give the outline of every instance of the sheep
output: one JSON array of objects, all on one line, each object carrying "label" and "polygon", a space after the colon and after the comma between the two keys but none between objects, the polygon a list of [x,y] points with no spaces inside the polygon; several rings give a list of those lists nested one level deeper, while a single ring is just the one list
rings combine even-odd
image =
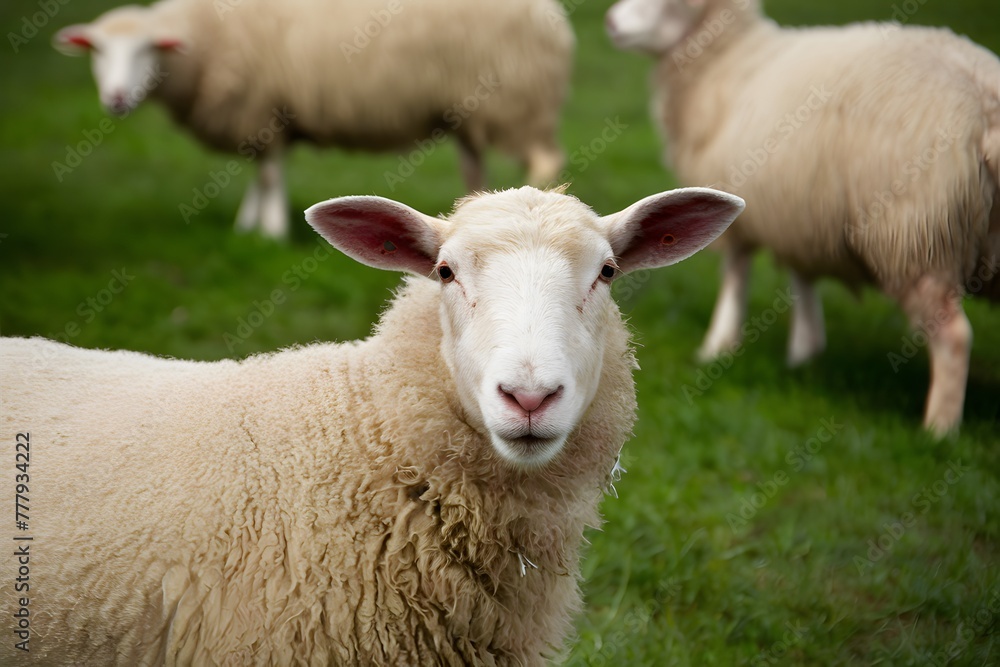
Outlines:
[{"label": "sheep", "polygon": [[[165,105],[175,121],[209,147],[258,161],[257,179],[245,193],[236,218],[236,229],[247,231],[259,226],[264,235],[281,238],[288,233],[288,212],[282,169],[283,154],[294,140],[306,140],[318,145],[377,151],[405,149],[408,159],[383,177],[393,191],[450,134],[457,139],[464,180],[469,192],[484,188],[483,153],[492,145],[524,162],[531,185],[548,185],[563,167],[563,153],[556,138],[560,109],[567,92],[575,39],[562,6],[555,0],[517,0],[501,3],[443,0],[408,3],[401,0],[288,0],[280,3],[267,0],[163,0],[147,7],[131,5],[115,8],[91,23],[66,27],[53,36],[54,47],[71,56],[89,52],[101,102],[113,115],[126,115],[148,95]],[[180,214],[187,223],[208,204],[205,195],[196,188],[191,202],[178,205]],[[244,168],[234,159],[215,181],[228,182]]]},{"label": "sheep", "polygon": [[[0,643],[0,663],[17,657],[52,664],[233,664],[538,665],[559,652],[581,605],[579,559],[585,526],[599,526],[598,501],[620,470],[617,456],[634,423],[635,393],[630,335],[611,296],[610,283],[622,273],[672,264],[716,239],[743,207],[741,198],[698,187],[655,194],[604,218],[570,195],[527,187],[465,198],[447,218],[434,218],[386,198],[359,196],[327,200],[306,210],[307,221],[332,244],[365,265],[415,274],[407,279],[369,339],[344,344],[318,343],[236,361],[200,362],[158,358],[133,352],[84,350],[44,339],[0,338],[3,441],[28,443],[24,494],[30,498],[30,588],[0,587],[3,609],[30,609],[25,654],[8,641]],[[12,499],[14,475],[3,475],[0,490]]]},{"label": "sheep", "polygon": [[[746,198],[749,212],[718,243],[724,254],[722,285],[709,330],[698,355],[707,362],[739,344],[746,314],[749,263],[756,248],[770,249],[777,261],[790,269],[794,302],[787,360],[792,365],[802,364],[822,351],[826,344],[821,302],[812,285],[818,277],[835,277],[853,288],[870,283],[900,304],[914,328],[928,340],[931,379],[923,425],[938,437],[955,432],[961,421],[973,331],[960,303],[964,293],[1000,299],[1000,201],[1000,62],[993,53],[945,29],[869,23],[841,27],[781,28],[763,16],[759,0],[620,0],[606,13],[607,32],[619,48],[645,51],[657,59],[655,115],[669,143],[664,156],[682,184],[711,184]],[[899,353],[887,359],[897,370]]]}]

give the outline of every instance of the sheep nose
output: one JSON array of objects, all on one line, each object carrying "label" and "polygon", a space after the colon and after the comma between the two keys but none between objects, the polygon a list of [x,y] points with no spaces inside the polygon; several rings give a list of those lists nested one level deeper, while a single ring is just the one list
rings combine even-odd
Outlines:
[{"label": "sheep nose", "polygon": [[108,107],[114,113],[120,114],[127,110],[126,95],[122,92],[116,92],[111,96]]},{"label": "sheep nose", "polygon": [[523,410],[529,414],[549,405],[562,392],[563,388],[561,385],[555,389],[550,389],[546,388],[540,389],[509,388],[501,384],[498,388],[508,403],[515,403]]},{"label": "sheep nose", "polygon": [[610,11],[605,14],[605,27],[607,34],[611,35],[615,35],[616,29],[614,19]]}]

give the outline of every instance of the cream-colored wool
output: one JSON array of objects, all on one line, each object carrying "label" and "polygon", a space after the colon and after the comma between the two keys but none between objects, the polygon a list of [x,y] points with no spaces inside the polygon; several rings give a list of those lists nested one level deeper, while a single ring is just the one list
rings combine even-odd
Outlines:
[{"label": "cream-colored wool", "polygon": [[[438,283],[413,277],[381,320],[378,335],[361,343],[315,345],[235,362],[202,363],[154,358],[134,353],[89,351],[39,339],[5,339],[0,347],[4,401],[3,440],[13,442],[17,430],[31,430],[32,564],[32,651],[21,657],[7,640],[0,644],[0,661],[28,658],[39,664],[406,664],[538,664],[560,646],[580,605],[578,559],[584,526],[598,526],[597,502],[634,419],[633,361],[626,329],[617,316],[610,330],[600,390],[579,430],[544,474],[520,472],[496,458],[487,439],[456,420],[456,404],[439,351]],[[13,587],[3,586],[3,609],[13,609]],[[538,566],[522,577],[519,553]],[[1,487],[13,499],[12,475],[4,475]]]},{"label": "cream-colored wool", "polygon": [[[244,0],[220,16],[215,4],[198,0],[162,0],[153,7],[161,27],[176,25],[180,38],[189,40],[188,53],[167,53],[164,64],[169,76],[152,93],[206,144],[231,152],[267,126],[276,109],[288,108],[295,116],[287,138],[304,138],[320,144],[370,150],[415,148],[414,141],[427,138],[436,126],[450,131],[479,152],[495,145],[528,162],[533,150],[555,149],[559,112],[567,91],[574,38],[563,11],[551,0],[517,0],[501,3],[457,2],[450,0],[398,1],[402,7],[364,48],[356,49],[357,29],[373,22],[372,14],[389,6],[384,0],[351,1],[301,0],[277,3],[266,0]],[[344,54],[345,44],[360,52]]]},{"label": "cream-colored wool", "polygon": [[[645,0],[685,8],[691,22],[671,45],[653,49],[656,59],[654,113],[666,136],[666,159],[684,185],[710,185],[746,198],[748,211],[717,243],[727,254],[723,291],[701,354],[710,359],[738,343],[746,307],[745,296],[750,254],[764,247],[793,272],[797,306],[788,359],[796,364],[821,351],[824,341],[821,305],[810,283],[827,275],[853,286],[871,283],[901,303],[916,327],[941,329],[930,346],[935,375],[945,383],[929,397],[926,425],[943,434],[960,420],[971,332],[959,305],[961,291],[1000,299],[1000,125],[1000,60],[991,52],[945,29],[867,23],[841,27],[781,28],[762,15],[759,0]],[[610,11],[611,33],[623,47],[636,47],[614,31],[614,21],[641,3],[624,0]]]},{"label": "cream-colored wool", "polygon": [[[1,441],[13,443],[18,432],[30,432],[31,652],[17,653],[10,638],[0,644],[0,663],[64,665],[539,665],[561,650],[581,601],[578,564],[584,528],[601,523],[596,508],[634,421],[636,407],[630,335],[606,286],[597,278],[580,285],[582,305],[567,308],[603,352],[595,375],[596,392],[559,452],[542,467],[513,465],[498,454],[488,435],[474,427],[442,353],[442,291],[462,286],[411,276],[368,339],[359,342],[311,345],[236,361],[198,362],[156,358],[134,352],[85,350],[41,339],[0,339]],[[655,195],[615,216],[599,218],[572,197],[524,189],[464,200],[448,220],[452,236],[471,226],[506,219],[513,232],[500,253],[538,245],[574,262],[586,240],[605,232],[635,266],[675,262],[716,238],[743,206],[737,198],[709,191],[676,191],[684,209],[660,214]],[[376,212],[369,227],[345,225],[343,234],[382,249],[382,239],[365,236],[391,209],[374,197],[331,201],[348,213],[363,205]],[[19,594],[8,584],[0,587],[0,605],[9,614]],[[0,493],[14,500],[14,474],[0,475]],[[4,582],[12,581],[10,558],[0,561]],[[655,248],[670,221],[670,244]],[[582,274],[598,276],[603,259]],[[633,246],[650,246],[650,253],[630,253]],[[631,222],[641,217],[654,226],[641,228]],[[399,236],[396,254],[409,252]]]},{"label": "cream-colored wool", "polygon": [[[376,337],[357,344],[315,345],[235,362],[203,363],[157,359],[134,353],[83,350],[40,339],[3,340],[4,439],[13,441],[15,430],[31,429],[32,548],[32,658],[39,662],[101,664],[537,664],[569,634],[571,614],[579,608],[579,549],[584,526],[598,526],[597,501],[634,419],[633,361],[624,325],[611,327],[599,395],[563,454],[542,475],[519,472],[495,458],[488,440],[454,418],[458,398],[450,392],[439,352],[438,283],[414,277],[384,316]],[[539,567],[521,577],[519,553]],[[3,587],[3,610],[12,609],[12,586]],[[3,476],[3,488],[13,498],[12,475]],[[45,371],[33,371],[38,358],[45,358]],[[7,640],[0,655],[15,656]]]},{"label": "cream-colored wool", "polygon": [[[737,9],[746,0],[717,0],[710,4],[718,11],[727,6],[744,24],[734,23],[699,57],[679,68],[669,56],[661,60],[656,76],[665,97],[658,111],[669,140],[669,158],[683,183],[716,186],[746,198],[749,209],[719,242],[764,247],[805,278],[830,275],[852,283],[871,281],[896,298],[926,273],[942,274],[960,285],[973,275],[984,254],[993,203],[1000,183],[996,171],[1000,157],[1000,60],[984,49],[943,29],[862,24],[840,28],[781,29],[750,9]],[[771,139],[777,146],[756,169],[743,164]],[[801,109],[804,122],[783,120]],[[889,206],[879,207],[879,193],[888,193]],[[894,180],[904,185],[902,194],[893,191]]]}]

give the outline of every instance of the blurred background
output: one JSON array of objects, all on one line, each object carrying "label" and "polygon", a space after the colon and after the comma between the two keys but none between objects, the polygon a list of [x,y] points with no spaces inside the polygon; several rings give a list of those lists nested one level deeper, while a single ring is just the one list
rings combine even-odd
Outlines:
[{"label": "blurred background", "polygon": [[[587,603],[567,665],[1000,665],[1000,308],[966,301],[975,336],[962,436],[936,443],[919,429],[928,380],[927,356],[895,304],[871,290],[855,296],[837,284],[823,283],[830,346],[821,359],[793,372],[783,367],[789,315],[774,307],[788,282],[766,255],[755,262],[749,314],[759,317],[758,336],[732,364],[697,365],[693,355],[707,327],[718,286],[718,257],[706,252],[678,266],[636,276],[617,285],[615,296],[637,331],[639,423],[622,456],[628,473],[603,505],[607,525],[589,533],[583,585]],[[117,3],[103,0],[52,0],[53,15],[29,28],[41,5],[19,0],[0,5],[5,42],[0,51],[0,327],[3,335],[54,337],[83,347],[122,348],[202,360],[233,358],[315,340],[345,340],[366,336],[400,276],[367,268],[327,250],[302,219],[301,210],[322,199],[347,194],[383,194],[431,214],[447,211],[464,192],[453,143],[438,145],[402,184],[385,176],[400,170],[401,157],[296,147],[286,165],[293,229],[287,244],[232,232],[233,218],[252,171],[246,168],[186,222],[183,212],[232,158],[203,149],[154,102],[121,119],[109,119],[100,107],[87,58],[65,58],[50,47],[51,35],[62,26],[91,20]],[[661,162],[661,143],[649,115],[651,60],[612,49],[602,30],[608,0],[564,0],[578,39],[573,85],[561,130],[573,193],[604,215],[677,183]],[[902,9],[908,23],[946,26],[1000,52],[1000,9],[994,0],[841,1],[765,0],[765,10],[783,25],[805,25],[888,19]],[[521,185],[521,167],[493,153],[487,168],[491,188]],[[53,167],[83,141],[93,147],[70,172],[57,174]]]}]

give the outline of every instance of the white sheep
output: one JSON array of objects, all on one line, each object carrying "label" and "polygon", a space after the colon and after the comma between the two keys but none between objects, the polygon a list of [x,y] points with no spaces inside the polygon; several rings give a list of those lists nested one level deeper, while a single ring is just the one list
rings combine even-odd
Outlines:
[{"label": "white sheep", "polygon": [[[132,352],[84,350],[41,339],[0,339],[3,442],[27,441],[23,495],[28,499],[29,588],[0,587],[5,614],[28,608],[27,654],[0,641],[0,664],[16,658],[56,664],[219,664],[538,665],[559,651],[581,604],[578,561],[585,526],[599,526],[597,507],[634,420],[633,352],[609,285],[620,273],[678,262],[715,239],[744,207],[739,197],[707,189],[678,190],[648,197],[618,213],[601,218],[570,195],[527,188],[465,198],[447,219],[432,218],[391,200],[368,196],[332,199],[309,208],[306,219],[331,243],[365,265],[413,272],[369,340],[340,344],[316,344],[236,361],[198,362],[157,358]],[[14,499],[14,474],[3,474],[0,493]]]},{"label": "white sheep", "polygon": [[[282,171],[283,154],[294,140],[364,150],[405,150],[408,162],[383,176],[392,189],[451,133],[457,140],[464,179],[470,192],[484,187],[482,153],[494,145],[525,163],[531,184],[542,185],[556,179],[564,160],[556,138],[560,109],[568,89],[574,37],[561,5],[555,0],[513,0],[501,3],[447,0],[284,0],[162,0],[148,7],[130,5],[113,9],[89,24],[69,26],[54,35],[55,48],[70,55],[90,52],[101,103],[113,114],[125,115],[148,95],[157,99],[206,146],[260,161],[257,179],[246,192],[237,215],[236,228],[246,231],[259,225],[263,233],[277,238],[287,234],[288,214]],[[197,187],[191,201],[178,208],[187,222],[208,203]],[[243,168],[239,160],[217,179],[226,183]]]},{"label": "white sheep", "polygon": [[708,361],[740,343],[745,314],[751,253],[763,246],[791,271],[795,305],[788,351],[789,363],[802,363],[824,349],[825,336],[821,304],[812,284],[819,276],[833,276],[854,287],[871,283],[899,302],[915,327],[927,334],[932,376],[923,424],[939,436],[956,429],[961,420],[971,344],[971,328],[960,303],[964,292],[1000,299],[1000,177],[1000,62],[993,53],[947,30],[873,23],[823,28],[782,29],[762,15],[758,0],[621,0],[607,14],[608,32],[618,47],[646,51],[658,58],[656,115],[668,137],[667,159],[683,184],[712,184],[746,198],[749,212],[719,241],[725,252],[723,284],[700,356]]}]

